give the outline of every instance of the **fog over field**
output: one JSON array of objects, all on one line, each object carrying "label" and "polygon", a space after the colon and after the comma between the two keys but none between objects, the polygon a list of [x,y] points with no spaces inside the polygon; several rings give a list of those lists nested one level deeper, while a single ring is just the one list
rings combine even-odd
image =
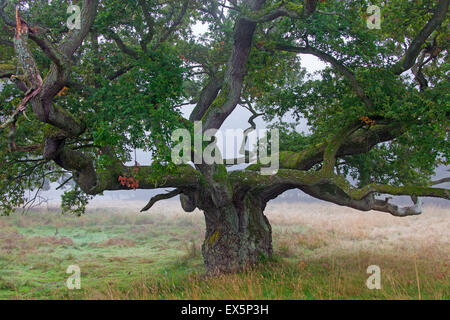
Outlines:
[{"label": "fog over field", "polygon": [[[204,217],[200,211],[185,214],[177,201],[158,202],[150,212],[142,214],[136,213],[145,205],[145,201],[109,201],[92,201],[83,217],[61,215],[57,207],[45,206],[26,215],[16,214],[0,219],[0,299],[65,299],[69,298],[84,299],[363,299],[450,299],[450,233],[449,208],[427,205],[422,216],[399,218],[386,214],[369,212],[365,213],[347,208],[321,203],[271,202],[265,212],[271,223],[275,257],[263,265],[242,273],[207,279],[203,278],[204,269],[201,252],[205,229]],[[81,290],[66,290],[66,270],[71,264],[81,268]],[[381,290],[369,290],[366,285],[367,267],[377,265],[381,271]]]}]

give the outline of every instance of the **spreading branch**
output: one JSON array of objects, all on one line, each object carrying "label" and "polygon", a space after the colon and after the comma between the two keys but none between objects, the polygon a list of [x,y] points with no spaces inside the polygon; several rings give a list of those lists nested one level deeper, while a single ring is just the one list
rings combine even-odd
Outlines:
[{"label": "spreading branch", "polygon": [[392,69],[393,73],[398,75],[410,69],[414,64],[421,51],[423,46],[430,36],[437,28],[441,26],[447,14],[450,0],[439,0],[439,2],[435,9],[432,17],[422,29],[416,37],[412,42],[401,59],[394,65]]},{"label": "spreading branch", "polygon": [[143,0],[139,0],[138,2],[142,9],[143,13],[147,26],[148,30],[142,38],[141,43],[140,41],[141,47],[146,54],[148,49],[148,44],[153,40],[155,31],[154,29],[155,25],[155,21],[151,14],[150,8],[148,7],[147,2],[148,1]]},{"label": "spreading branch", "polygon": [[[339,148],[336,154],[337,158],[345,156],[362,154],[367,152],[377,145],[384,142],[390,141],[400,136],[406,132],[407,128],[407,123],[392,122],[385,124],[376,124],[368,129],[361,129],[348,136]],[[322,162],[324,158],[324,154],[328,144],[326,141],[317,145],[311,146],[299,152],[285,151],[281,151],[279,155],[280,159],[280,168],[284,169],[307,170]],[[257,164],[248,167],[247,170],[258,170],[261,166]]]},{"label": "spreading branch", "polygon": [[179,14],[178,15],[166,32],[162,35],[158,42],[154,47],[153,49],[156,49],[161,44],[165,42],[179,27],[181,25],[189,7],[190,1],[191,0],[184,0],[183,3],[182,7]]},{"label": "spreading branch", "polygon": [[373,103],[366,94],[364,90],[358,81],[354,73],[347,67],[341,62],[335,58],[331,55],[310,46],[303,47],[299,47],[281,44],[278,44],[275,49],[291,52],[303,54],[308,54],[313,55],[322,60],[329,63],[348,80],[351,86],[356,94],[362,101],[365,104],[369,111],[373,111]]},{"label": "spreading branch", "polygon": [[182,190],[176,189],[172,191],[165,194],[160,194],[151,198],[151,199],[149,202],[140,212],[144,212],[149,210],[157,202],[163,200],[170,199],[180,194]]},{"label": "spreading branch", "polygon": [[445,183],[449,183],[450,181],[450,177],[445,177],[447,178],[444,178],[434,181],[431,182],[430,185],[433,186]]},{"label": "spreading branch", "polygon": [[12,77],[15,73],[17,69],[17,67],[13,65],[7,64],[0,64],[0,79],[8,78],[6,79],[8,79]]},{"label": "spreading branch", "polygon": [[138,53],[133,49],[125,44],[118,34],[113,31],[111,29],[105,32],[105,36],[115,41],[116,44],[121,51],[126,54],[130,56],[135,59],[139,58],[138,57]]},{"label": "spreading branch", "polygon": [[[278,173],[272,176],[268,176],[260,175],[255,172],[247,172],[245,178],[245,184],[249,186],[258,185],[259,193],[265,202],[275,198],[280,194],[288,190],[297,188],[316,198],[344,206],[346,206],[363,211],[368,211],[373,210],[387,212],[397,216],[405,216],[413,214],[420,214],[420,202],[416,200],[415,206],[408,209],[398,207],[392,204],[387,200],[383,201],[375,199],[374,194],[387,194],[397,196],[413,196],[415,199],[419,197],[429,197],[440,198],[450,200],[450,190],[441,188],[437,188],[418,186],[394,186],[388,185],[372,184],[359,188],[353,187],[344,177],[333,174],[329,175],[325,172],[310,172],[295,170],[290,170],[280,169]],[[231,174],[232,178],[236,178],[235,174]],[[241,189],[243,183],[240,180]]]}]

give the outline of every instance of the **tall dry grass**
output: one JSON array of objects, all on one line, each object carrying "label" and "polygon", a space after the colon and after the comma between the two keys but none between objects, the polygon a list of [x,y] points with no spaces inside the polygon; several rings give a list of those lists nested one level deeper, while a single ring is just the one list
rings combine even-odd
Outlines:
[{"label": "tall dry grass", "polygon": [[[314,203],[270,203],[265,212],[272,225],[275,257],[241,273],[211,278],[204,278],[200,246],[204,236],[204,220],[201,212],[184,213],[177,202],[159,202],[148,214],[136,213],[146,204],[142,202],[99,202],[91,204],[86,215],[80,218],[60,215],[43,207],[40,213],[27,216],[17,215],[0,221],[0,258],[16,254],[15,263],[26,265],[31,258],[34,268],[51,271],[65,261],[72,261],[81,249],[80,244],[71,243],[70,234],[81,232],[85,234],[111,232],[110,239],[87,240],[82,250],[83,289],[79,292],[57,289],[48,296],[58,299],[74,298],[79,299],[357,299],[450,299],[450,208],[427,206],[421,216],[398,218],[383,213],[361,212],[333,205]],[[370,290],[366,287],[367,269],[371,264],[381,267],[382,290]],[[32,232],[25,235],[18,232],[23,229],[36,230],[42,226],[61,230],[59,235],[37,235]],[[57,262],[33,261],[47,252],[52,253]],[[25,295],[17,293],[16,297],[35,297],[40,289],[35,287],[32,292]],[[3,276],[3,286],[14,288],[18,285]],[[58,258],[57,252],[71,255]],[[69,239],[62,234],[70,231]]]},{"label": "tall dry grass", "polygon": [[[115,283],[110,283],[107,289],[90,291],[83,297],[89,299],[271,299],[350,299],[354,298],[375,299],[450,299],[450,229],[449,208],[428,206],[422,216],[399,218],[377,212],[361,212],[333,205],[312,203],[275,203],[268,206],[266,213],[273,226],[274,249],[277,258],[243,273],[205,279],[200,272],[179,277],[166,274],[160,277],[146,277],[135,279],[126,289]],[[379,265],[382,271],[382,290],[369,290],[364,283],[369,275],[365,272],[370,265]],[[166,213],[171,220],[180,218],[178,204],[155,208]],[[188,247],[186,256],[194,258],[200,254],[195,246]],[[202,217],[200,212],[189,215],[194,223],[198,223]]]}]

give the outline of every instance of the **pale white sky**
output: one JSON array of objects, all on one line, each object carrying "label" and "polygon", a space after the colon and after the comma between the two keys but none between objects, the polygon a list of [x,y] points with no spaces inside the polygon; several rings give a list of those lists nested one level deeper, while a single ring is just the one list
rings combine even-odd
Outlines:
[{"label": "pale white sky", "polygon": [[[234,111],[227,119],[224,123],[221,128],[223,132],[228,129],[239,129],[246,130],[249,126],[248,119],[251,117],[251,113],[245,108],[238,106]],[[310,74],[325,69],[326,64],[312,55],[300,55],[302,65]],[[206,24],[198,23],[192,27],[197,38],[201,38],[204,33],[208,31],[208,25]],[[263,129],[268,125],[260,117],[255,120],[258,129]],[[188,106],[183,108],[183,114],[187,119],[195,106]],[[233,156],[233,154],[229,153],[231,144],[227,143],[226,152],[223,158],[228,158]],[[304,131],[308,130],[306,122],[300,125],[297,129]],[[287,122],[294,121],[287,116],[282,119]],[[143,153],[141,154],[146,161],[148,157]],[[223,148],[220,148],[222,153],[224,152]]]}]

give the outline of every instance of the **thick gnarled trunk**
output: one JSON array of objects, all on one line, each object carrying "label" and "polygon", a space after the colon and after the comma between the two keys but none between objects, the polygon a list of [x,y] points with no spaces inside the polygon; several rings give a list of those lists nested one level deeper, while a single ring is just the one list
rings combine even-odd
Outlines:
[{"label": "thick gnarled trunk", "polygon": [[263,258],[272,256],[272,236],[271,227],[267,217],[263,214],[264,204],[257,198],[248,194],[244,199],[222,208],[209,208],[204,210],[206,225],[206,234],[204,243],[202,247],[202,251],[207,274],[230,273],[243,270],[254,265]]}]

